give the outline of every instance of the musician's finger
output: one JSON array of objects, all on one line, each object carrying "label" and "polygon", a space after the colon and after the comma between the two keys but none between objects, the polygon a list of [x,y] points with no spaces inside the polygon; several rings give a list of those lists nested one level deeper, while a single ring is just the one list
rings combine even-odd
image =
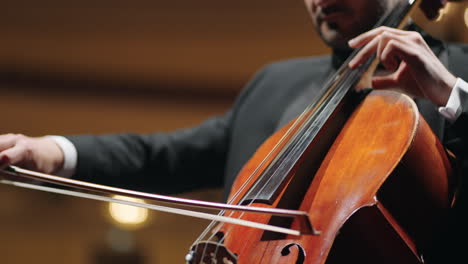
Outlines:
[{"label": "musician's finger", "polygon": [[404,45],[402,37],[400,35],[388,32],[385,32],[380,35],[381,40],[379,42],[377,50],[377,57],[382,64],[390,71],[394,71],[398,68],[399,64],[399,60],[398,51],[400,51],[396,48],[400,45]]},{"label": "musician's finger", "polygon": [[21,162],[23,162],[28,159],[28,155],[31,155],[30,152],[25,144],[16,144],[15,146],[4,151],[0,154],[0,160],[3,166],[4,165],[12,165],[17,164]]},{"label": "musician's finger", "polygon": [[377,51],[379,43],[381,38],[380,37],[376,37],[359,51],[354,57],[348,64],[349,67],[353,69],[357,67],[363,63],[371,56]]},{"label": "musician's finger", "polygon": [[398,87],[398,83],[395,79],[395,78],[392,73],[391,75],[387,76],[383,76],[375,77],[372,79],[372,88],[376,90],[383,90],[392,89],[396,87]]},{"label": "musician's finger", "polygon": [[0,151],[13,147],[18,139],[19,135],[13,134],[6,134],[4,135],[0,135]]},{"label": "musician's finger", "polygon": [[385,31],[377,36],[361,50],[349,64],[350,68],[354,68],[361,64],[374,53],[376,53],[379,60],[388,70],[396,70],[399,64],[399,59],[404,60],[410,60],[412,63],[418,55],[418,39],[420,35],[408,34],[396,34],[395,32]]},{"label": "musician's finger", "polygon": [[412,68],[416,68],[421,67],[421,56],[423,56],[424,50],[421,50],[421,48],[412,44],[411,42],[395,39],[389,42],[382,52],[381,57],[381,61],[387,60],[391,58],[396,58],[396,57],[410,65]]},{"label": "musician's finger", "polygon": [[6,168],[10,165],[11,165],[8,158],[0,154],[0,170],[2,170]]},{"label": "musician's finger", "polygon": [[392,89],[399,86],[398,74],[399,73],[395,72],[388,75],[382,76],[374,76],[372,79],[372,88],[375,89]]},{"label": "musician's finger", "polygon": [[348,45],[352,48],[357,48],[361,47],[365,45],[374,39],[378,36],[385,32],[388,32],[396,35],[400,35],[403,36],[408,34],[408,32],[403,30],[396,29],[382,26],[364,33],[348,41]]}]

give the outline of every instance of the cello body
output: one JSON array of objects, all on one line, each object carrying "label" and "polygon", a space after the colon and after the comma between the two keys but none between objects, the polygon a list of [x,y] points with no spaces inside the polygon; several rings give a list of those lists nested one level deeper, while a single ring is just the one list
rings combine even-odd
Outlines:
[{"label": "cello body", "polygon": [[[216,233],[224,248],[205,246],[198,263],[356,263],[424,263],[424,249],[429,246],[432,238],[446,217],[452,201],[454,183],[451,165],[443,147],[419,113],[415,103],[408,97],[399,93],[386,91],[374,91],[358,104],[345,102],[340,105],[301,158],[284,182],[280,183],[271,200],[248,198],[247,191],[252,188],[258,180],[251,177],[259,177],[274,159],[270,153],[274,146],[282,143],[289,125],[281,129],[264,142],[238,175],[230,193],[236,193],[234,203],[271,207],[295,209],[308,212],[311,222],[321,234],[295,236],[278,234],[224,223]],[[265,223],[298,229],[298,223],[266,215],[233,212],[230,216]],[[337,130],[337,137],[329,137]],[[340,120],[346,120],[343,128]],[[354,111],[349,111],[349,107],[355,107]],[[319,161],[310,160],[311,156]],[[348,117],[343,113],[352,113]]]}]

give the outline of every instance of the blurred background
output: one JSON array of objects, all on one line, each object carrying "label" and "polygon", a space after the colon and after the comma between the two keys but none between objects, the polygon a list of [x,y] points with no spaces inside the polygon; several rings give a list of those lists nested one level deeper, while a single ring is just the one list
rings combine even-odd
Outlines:
[{"label": "blurred background", "polygon": [[[18,0],[2,2],[0,13],[0,82],[2,123],[0,133],[22,133],[33,136],[56,134],[169,131],[194,125],[211,116],[223,113],[231,104],[248,79],[262,66],[274,61],[293,57],[323,55],[330,52],[315,35],[302,1],[266,0],[234,1],[204,0],[200,1],[118,0],[103,0],[99,1]],[[124,219],[119,219],[123,209],[109,209],[110,204],[0,185],[0,253],[3,263],[93,264],[120,263],[146,264],[153,263],[182,263],[190,245],[208,222],[202,220],[156,212],[135,212],[123,211]],[[449,40],[468,41],[468,12],[465,5],[453,9],[458,15],[454,23],[451,19],[456,16],[443,15],[455,26],[449,30],[441,23],[428,26],[434,33]],[[203,190],[179,196],[197,199],[221,201],[221,190]],[[132,224],[128,217],[133,215],[136,222]],[[429,23],[420,18],[422,26]]]}]

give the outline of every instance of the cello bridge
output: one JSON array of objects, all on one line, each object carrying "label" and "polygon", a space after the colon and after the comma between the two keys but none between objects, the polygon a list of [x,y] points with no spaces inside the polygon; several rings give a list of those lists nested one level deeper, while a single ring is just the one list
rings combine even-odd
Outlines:
[{"label": "cello bridge", "polygon": [[219,243],[206,241],[201,242],[196,244],[191,248],[189,252],[185,258],[187,264],[237,264],[237,256],[233,253],[228,250],[224,245]]}]

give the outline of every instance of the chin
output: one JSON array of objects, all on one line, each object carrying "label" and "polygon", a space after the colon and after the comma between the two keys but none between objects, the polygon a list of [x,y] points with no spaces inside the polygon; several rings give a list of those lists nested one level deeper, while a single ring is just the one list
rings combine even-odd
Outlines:
[{"label": "chin", "polygon": [[339,32],[335,30],[329,30],[325,31],[321,31],[320,35],[325,44],[334,50],[348,50],[349,48],[348,43],[347,45],[348,40]]}]

